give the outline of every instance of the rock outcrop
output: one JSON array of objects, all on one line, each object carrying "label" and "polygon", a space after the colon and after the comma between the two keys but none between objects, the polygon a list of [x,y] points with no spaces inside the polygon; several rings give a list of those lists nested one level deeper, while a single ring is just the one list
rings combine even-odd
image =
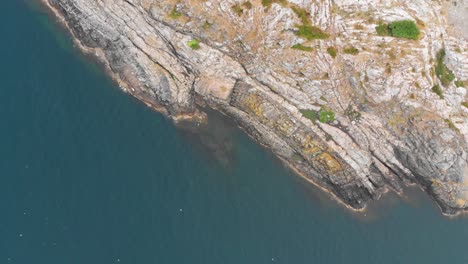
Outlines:
[{"label": "rock outcrop", "polygon": [[[231,117],[255,139],[268,147],[310,181],[329,191],[346,205],[355,209],[363,209],[369,201],[377,199],[387,190],[402,192],[402,185],[417,183],[430,194],[446,214],[455,214],[468,208],[468,156],[467,152],[468,126],[467,84],[468,76],[468,44],[466,33],[467,6],[465,1],[393,0],[316,0],[250,0],[43,0],[64,22],[82,48],[97,55],[124,90],[176,120],[200,115],[199,104],[206,104]],[[402,20],[413,20],[421,32],[417,39],[398,38],[376,32],[377,25]],[[448,20],[448,12],[460,16],[459,20]]]}]

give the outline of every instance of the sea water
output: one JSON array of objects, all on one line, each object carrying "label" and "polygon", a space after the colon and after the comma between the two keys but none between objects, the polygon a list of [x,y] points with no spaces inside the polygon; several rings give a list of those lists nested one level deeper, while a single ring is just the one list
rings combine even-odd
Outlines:
[{"label": "sea water", "polygon": [[403,198],[387,195],[366,213],[356,214],[349,211],[290,171],[267,150],[259,146],[223,116],[210,113],[210,127],[199,129],[182,129],[120,90],[94,62],[74,49],[69,37],[34,1],[3,0],[0,11],[0,263],[45,264],[95,264],[118,263],[141,264],[223,264],[390,263],[468,263],[468,220],[463,217],[452,219],[445,217],[428,197],[415,189],[408,189],[409,197]]}]

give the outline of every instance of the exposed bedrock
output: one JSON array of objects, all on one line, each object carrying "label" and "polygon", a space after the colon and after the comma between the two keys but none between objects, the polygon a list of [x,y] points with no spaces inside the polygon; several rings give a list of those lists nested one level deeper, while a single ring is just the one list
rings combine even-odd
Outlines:
[{"label": "exposed bedrock", "polygon": [[[467,155],[468,121],[467,95],[468,63],[468,43],[463,34],[457,34],[461,27],[449,22],[445,14],[453,11],[453,6],[446,6],[445,2],[420,0],[312,1],[289,1],[286,5],[274,3],[266,8],[258,1],[250,1],[251,5],[235,0],[180,1],[158,0],[43,0],[65,23],[83,50],[96,55],[105,65],[124,90],[176,120],[190,117],[199,110],[197,105],[206,104],[232,118],[251,136],[270,149],[308,180],[327,190],[349,207],[360,210],[388,190],[401,193],[404,185],[414,183],[425,189],[448,215],[463,212],[468,206],[468,159]],[[377,35],[375,26],[399,20],[414,20],[422,33],[416,40]],[[308,40],[296,33],[300,23],[307,23],[321,29],[328,37]],[[440,77],[440,68],[449,75]]]}]

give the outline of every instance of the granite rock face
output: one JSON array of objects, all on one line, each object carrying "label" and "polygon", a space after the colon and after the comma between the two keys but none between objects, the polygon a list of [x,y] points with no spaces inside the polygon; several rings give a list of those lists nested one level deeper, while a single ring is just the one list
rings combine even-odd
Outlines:
[{"label": "granite rock face", "polygon": [[[426,190],[447,214],[455,214],[468,209],[468,156],[467,152],[468,126],[467,90],[468,70],[468,44],[466,33],[467,6],[464,0],[450,2],[422,0],[321,0],[317,1],[303,0],[275,1],[266,7],[261,1],[213,0],[43,0],[65,23],[83,50],[97,55],[124,90],[175,119],[192,117],[199,112],[198,105],[206,104],[230,116],[255,139],[268,147],[310,181],[329,191],[345,204],[359,210],[388,190],[401,193],[404,184],[416,183]],[[388,23],[400,20],[414,20],[421,31],[420,39],[414,40],[377,35],[375,27],[380,23]],[[328,37],[307,40],[297,32],[302,22],[321,29]],[[453,75],[449,81],[441,81],[434,68],[441,65]],[[458,15],[460,19],[453,21],[447,14]]]}]

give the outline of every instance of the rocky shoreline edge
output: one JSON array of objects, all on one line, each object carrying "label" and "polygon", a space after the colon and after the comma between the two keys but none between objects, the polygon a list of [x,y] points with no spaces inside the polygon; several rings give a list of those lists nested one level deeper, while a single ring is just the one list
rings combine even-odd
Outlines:
[{"label": "rocky shoreline edge", "polygon": [[[310,176],[320,174],[320,170],[314,170],[310,161],[302,157],[298,157],[295,152],[296,148],[292,148],[283,140],[269,130],[268,125],[250,118],[243,108],[241,112],[236,108],[251,107],[252,100],[263,99],[261,94],[257,99],[247,91],[253,90],[251,84],[238,80],[234,85],[234,89],[230,95],[228,104],[213,96],[200,95],[196,92],[192,95],[194,103],[190,110],[174,111],[168,110],[168,106],[132,88],[140,85],[130,80],[121,78],[121,73],[113,71],[111,63],[106,56],[106,51],[101,47],[91,47],[83,44],[82,39],[76,35],[76,29],[72,28],[62,12],[48,0],[40,0],[58,21],[63,26],[70,32],[74,44],[84,53],[96,57],[104,67],[106,72],[118,85],[122,90],[138,99],[154,110],[161,113],[170,118],[176,123],[180,121],[207,122],[207,115],[198,110],[197,105],[207,105],[211,108],[218,110],[225,115],[234,119],[241,129],[256,141],[272,151],[286,164],[300,176],[329,194],[345,207],[351,210],[359,212],[365,211],[368,200],[378,200],[381,195],[391,190],[400,195],[402,186],[416,184],[429,194],[438,204],[444,215],[454,216],[467,211],[465,204],[458,209],[448,205],[436,194],[431,186],[422,184],[426,179],[415,180],[403,177],[398,179],[398,183],[388,185],[388,179],[379,179],[387,183],[374,183],[372,188],[373,193],[369,193],[368,187],[362,187],[362,183],[349,187],[349,179],[341,186],[337,183],[331,182],[327,179]],[[334,170],[333,166],[342,167],[342,160],[335,158],[335,154],[330,155],[326,153],[321,161],[328,169]],[[392,171],[390,167],[384,166]]]}]

